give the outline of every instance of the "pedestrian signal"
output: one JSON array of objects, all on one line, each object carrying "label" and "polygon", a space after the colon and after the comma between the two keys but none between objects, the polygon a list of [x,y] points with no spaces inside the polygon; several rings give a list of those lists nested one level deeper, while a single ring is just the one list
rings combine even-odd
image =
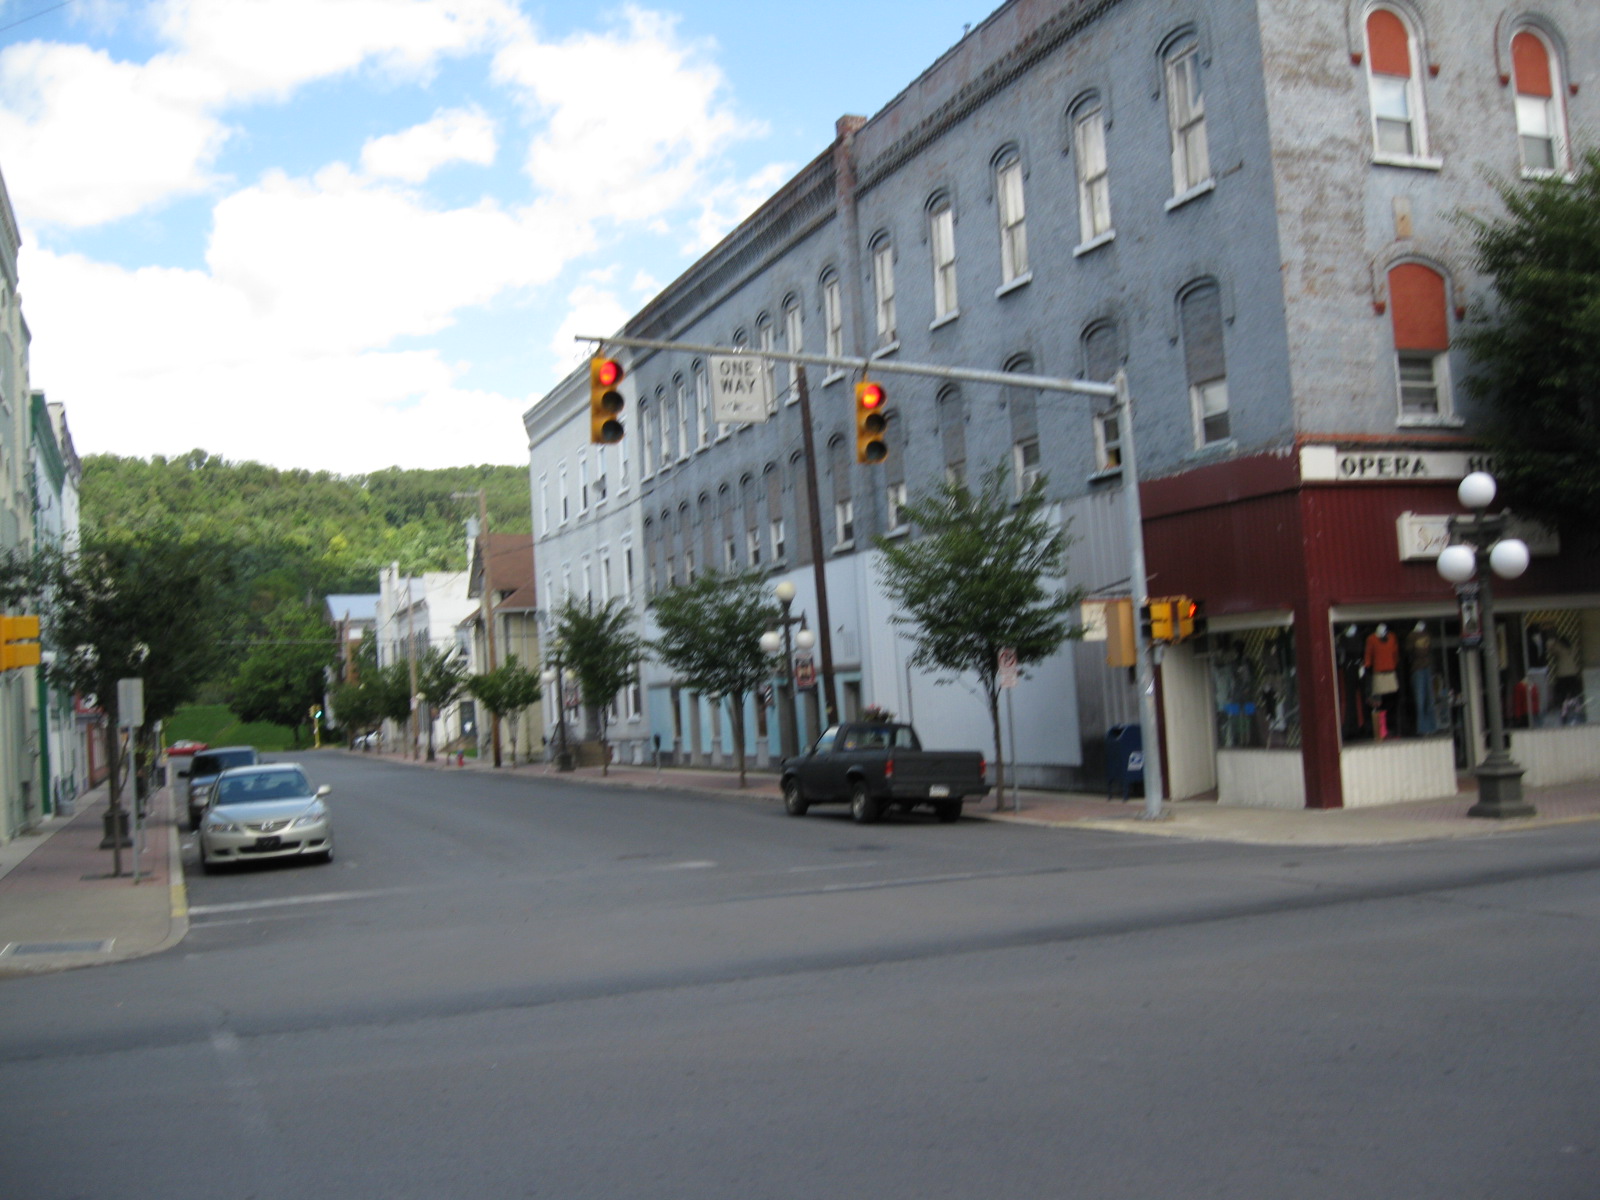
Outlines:
[{"label": "pedestrian signal", "polygon": [[625,374],[623,367],[616,360],[596,356],[590,360],[590,394],[591,444],[612,444],[622,440],[624,431],[620,416],[624,407],[624,399],[618,387]]}]

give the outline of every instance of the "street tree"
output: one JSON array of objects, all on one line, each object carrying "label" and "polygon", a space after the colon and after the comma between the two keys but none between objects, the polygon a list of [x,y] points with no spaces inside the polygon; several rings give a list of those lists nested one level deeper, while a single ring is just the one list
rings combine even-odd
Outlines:
[{"label": "street tree", "polygon": [[1486,409],[1486,430],[1504,495],[1516,510],[1559,527],[1565,536],[1595,544],[1600,526],[1600,148],[1582,153],[1575,176],[1499,183],[1498,192],[1506,212],[1495,219],[1465,214],[1461,218],[1473,236],[1477,268],[1489,278],[1492,296],[1474,305],[1468,330],[1460,340],[1474,363],[1465,387]]},{"label": "street tree", "polygon": [[608,725],[612,703],[619,692],[633,681],[644,645],[632,627],[632,613],[619,597],[596,606],[591,599],[582,603],[570,596],[557,615],[555,637],[562,648],[564,666],[577,680],[584,702],[594,712],[599,736],[603,774],[608,773],[609,759]]},{"label": "street tree", "polygon": [[773,622],[774,614],[759,572],[724,574],[712,572],[658,594],[651,603],[661,635],[648,645],[685,686],[704,695],[727,700],[741,789],[746,783],[745,731],[745,699],[773,675],[774,665],[760,646],[761,635]]},{"label": "street tree", "polygon": [[997,800],[1005,785],[999,711],[1000,687],[998,660],[1001,649],[1013,649],[1020,670],[1053,656],[1068,639],[1082,635],[1068,620],[1084,593],[1063,587],[1068,539],[1045,515],[1044,479],[1040,477],[1018,495],[1004,462],[986,474],[976,492],[963,480],[949,480],[905,505],[905,518],[916,530],[911,540],[879,538],[885,589],[897,609],[891,620],[910,631],[913,644],[911,663],[943,675],[942,684],[964,675],[975,675],[988,706],[993,741]]},{"label": "street tree", "polygon": [[[46,642],[57,654],[47,673],[54,685],[95,699],[106,716],[107,761],[114,781],[121,779],[117,686],[121,678],[143,679],[145,720],[139,741],[151,747],[154,727],[193,696],[221,660],[221,635],[227,613],[221,599],[232,582],[233,563],[223,544],[185,536],[170,527],[111,533],[89,530],[73,551],[44,551],[22,569],[37,598]],[[113,783],[113,807],[118,806]]]},{"label": "street tree", "polygon": [[317,609],[296,600],[279,604],[266,619],[264,631],[239,668],[231,686],[230,708],[243,721],[263,721],[291,728],[295,746],[300,745],[300,732],[322,706],[329,669],[338,655],[335,633]]},{"label": "street tree", "polygon": [[[506,662],[489,672],[470,676],[465,685],[481,707],[491,713],[496,720],[508,721],[512,764],[517,762],[516,716],[543,697],[543,690],[538,674],[523,666],[515,655],[508,655]],[[494,746],[494,767],[502,765],[498,746]]]},{"label": "street tree", "polygon": [[436,761],[433,731],[434,721],[438,712],[459,697],[465,688],[467,679],[467,666],[461,655],[453,649],[448,651],[430,646],[416,662],[417,694],[422,704],[422,715],[427,727],[427,761]]}]

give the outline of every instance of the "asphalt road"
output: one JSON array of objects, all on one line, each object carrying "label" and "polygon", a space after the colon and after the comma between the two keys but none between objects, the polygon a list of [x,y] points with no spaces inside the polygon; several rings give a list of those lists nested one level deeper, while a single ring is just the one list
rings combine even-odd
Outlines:
[{"label": "asphalt road", "polygon": [[797,820],[747,799],[604,790],[568,781],[427,771],[330,753],[306,757],[314,779],[335,785],[336,861],[202,878],[190,853],[191,934],[173,952],[121,965],[0,982],[0,1195],[12,1200],[77,1197],[690,1197],[696,1200],[841,1197],[1537,1197],[1543,1200],[1600,1196],[1600,827],[1591,824],[1494,838],[1382,848],[1292,851],[915,817],[863,828],[825,810]]}]

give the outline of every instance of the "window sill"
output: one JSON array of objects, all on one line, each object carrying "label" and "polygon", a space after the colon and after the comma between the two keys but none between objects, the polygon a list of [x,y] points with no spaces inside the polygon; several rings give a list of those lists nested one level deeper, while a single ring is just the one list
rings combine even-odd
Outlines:
[{"label": "window sill", "polygon": [[907,524],[902,524],[885,531],[882,536],[886,539],[899,539],[908,536],[910,532],[910,526]]},{"label": "window sill", "polygon": [[855,548],[854,538],[836,542],[832,549],[834,554],[841,554],[853,551]]},{"label": "window sill", "polygon": [[1192,459],[1208,459],[1220,457],[1234,453],[1237,448],[1235,438],[1230,437],[1207,443],[1196,447],[1189,456]]},{"label": "window sill", "polygon": [[896,353],[900,347],[900,343],[897,337],[872,352],[870,357],[874,359],[881,358]]},{"label": "window sill", "polygon": [[1027,271],[996,289],[995,294],[997,299],[1020,289],[1031,283],[1033,277],[1032,272]]},{"label": "window sill", "polygon": [[959,308],[935,319],[929,326],[930,331],[936,330],[957,320],[961,314]]},{"label": "window sill", "polygon": [[841,370],[836,369],[829,372],[822,380],[820,386],[825,388],[845,380],[845,373]]},{"label": "window sill", "polygon": [[1103,246],[1111,243],[1115,238],[1115,232],[1113,228],[1075,247],[1072,252],[1075,257],[1081,257]]},{"label": "window sill", "polygon": [[1209,178],[1180,194],[1174,196],[1165,202],[1164,208],[1166,212],[1171,212],[1202,196],[1210,193],[1215,190],[1215,178]]},{"label": "window sill", "polygon": [[1383,166],[1432,171],[1436,172],[1442,170],[1443,162],[1441,158],[1414,156],[1398,156],[1374,154],[1372,161],[1375,166]]},{"label": "window sill", "polygon": [[1120,479],[1123,469],[1119,465],[1099,469],[1089,475],[1087,482],[1092,485]]},{"label": "window sill", "polygon": [[1458,416],[1443,414],[1402,414],[1397,419],[1397,428],[1460,428],[1465,426],[1465,420]]},{"label": "window sill", "polygon": [[1534,181],[1557,180],[1566,183],[1574,183],[1576,178],[1570,168],[1558,169],[1530,168],[1523,167],[1520,172],[1520,177],[1525,181]]}]

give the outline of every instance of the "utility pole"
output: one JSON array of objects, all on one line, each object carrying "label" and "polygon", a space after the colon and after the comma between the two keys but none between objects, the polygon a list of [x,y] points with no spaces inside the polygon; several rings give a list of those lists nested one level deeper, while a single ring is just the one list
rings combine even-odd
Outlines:
[{"label": "utility pole", "polygon": [[807,477],[808,518],[818,614],[820,671],[823,705],[822,727],[827,728],[837,721],[837,711],[831,648],[831,627],[827,594],[826,571],[817,484],[818,480],[808,386],[805,369],[803,365],[795,368]]}]

